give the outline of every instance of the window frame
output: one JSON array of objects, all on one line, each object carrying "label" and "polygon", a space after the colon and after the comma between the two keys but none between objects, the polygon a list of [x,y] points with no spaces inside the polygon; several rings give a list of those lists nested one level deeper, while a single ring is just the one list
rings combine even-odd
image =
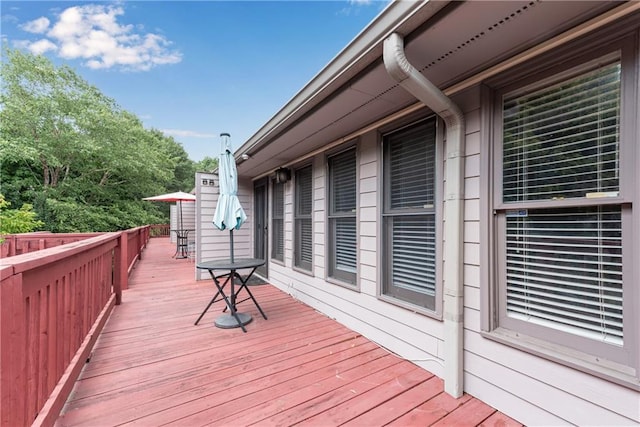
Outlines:
[{"label": "window frame", "polygon": [[[278,183],[275,178],[271,178],[271,185],[272,196],[271,201],[271,239],[270,252],[271,260],[282,263],[284,263],[284,247],[285,241],[284,237],[285,211],[285,203],[286,183]],[[276,197],[276,187],[280,187],[282,190],[282,198],[280,207],[282,211],[281,217],[276,214],[277,205],[278,201]],[[280,234],[282,253],[278,254],[277,249],[277,243],[275,233],[279,228]],[[279,227],[276,225],[275,221],[280,221]]]},{"label": "window frame", "polygon": [[[311,274],[313,273],[313,254],[314,250],[313,245],[313,217],[314,205],[313,201],[314,173],[313,165],[310,163],[298,166],[293,172],[294,178],[293,216],[294,247],[293,250],[293,268],[300,271]],[[299,203],[301,198],[300,191],[300,174],[307,169],[309,170],[310,182],[310,213],[301,213]],[[301,228],[303,221],[309,221],[311,229],[310,236],[311,240],[309,244],[311,249],[311,261],[306,261],[302,259],[302,244],[301,240],[302,236]]]},{"label": "window frame", "polygon": [[[637,256],[640,218],[637,205],[640,201],[637,185],[640,175],[637,171],[640,164],[640,148],[633,145],[638,133],[638,75],[640,69],[636,28],[634,35],[601,41],[597,47],[583,45],[574,49],[565,47],[565,57],[558,52],[553,52],[519,67],[509,75],[514,76],[521,72],[525,77],[506,82],[496,79],[483,89],[484,105],[490,113],[483,116],[483,123],[492,131],[482,132],[488,160],[483,169],[488,181],[485,185],[491,195],[481,208],[488,223],[484,235],[490,243],[485,244],[481,264],[485,266],[481,275],[481,282],[489,284],[483,289],[482,300],[483,315],[481,329],[484,336],[629,387],[640,389],[640,344],[637,313],[640,306],[640,292],[632,287],[632,279],[640,277],[640,268],[630,260]],[[506,290],[505,265],[506,253],[504,249],[506,214],[499,213],[508,209],[555,209],[618,205],[621,209],[622,244],[623,310],[623,347],[617,348],[613,345],[559,330],[536,325],[532,327],[511,319],[505,322],[506,311],[504,294]],[[523,201],[516,203],[503,203],[503,152],[502,105],[503,95],[527,87],[547,88],[551,81],[584,74],[596,62],[610,59],[618,54],[621,63],[619,135],[619,194],[614,197],[593,199],[581,198],[554,200]]]},{"label": "window frame", "polygon": [[[444,162],[443,156],[444,128],[442,120],[430,111],[428,115],[413,116],[400,123],[396,123],[380,130],[379,136],[380,146],[380,159],[379,174],[382,178],[380,182],[380,189],[379,236],[381,236],[379,246],[379,275],[378,298],[386,302],[391,303],[439,320],[442,320],[442,234],[443,184]],[[427,214],[434,216],[434,246],[435,250],[434,265],[435,277],[433,297],[425,295],[417,295],[413,292],[388,292],[388,287],[391,282],[391,259],[389,255],[392,248],[392,239],[390,239],[390,229],[386,218],[404,216],[399,212],[390,212],[389,199],[389,192],[390,178],[388,172],[388,154],[385,141],[388,136],[420,125],[433,119],[434,133],[434,145],[433,208],[428,209]],[[424,215],[424,209],[409,209],[405,212],[410,216]],[[414,296],[418,296],[419,301],[410,301]]]},{"label": "window frame", "polygon": [[[337,284],[344,285],[351,289],[357,288],[358,284],[359,235],[358,230],[359,189],[358,168],[358,149],[356,144],[352,143],[347,146],[331,152],[326,155],[326,183],[327,193],[326,216],[327,223],[326,227],[327,267],[327,278]],[[332,159],[353,152],[353,167],[355,196],[355,205],[352,212],[336,212],[334,204],[334,189],[333,176],[331,164]],[[335,223],[339,220],[345,218],[352,218],[355,222],[355,251],[356,263],[354,272],[347,272],[337,267],[337,252],[336,248],[337,242]]]}]

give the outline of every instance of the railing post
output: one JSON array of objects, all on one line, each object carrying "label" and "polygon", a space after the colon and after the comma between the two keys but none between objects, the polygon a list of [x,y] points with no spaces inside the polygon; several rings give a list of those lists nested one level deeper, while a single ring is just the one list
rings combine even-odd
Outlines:
[{"label": "railing post", "polygon": [[127,251],[128,235],[126,231],[120,232],[118,240],[118,244],[115,249],[114,272],[114,291],[116,298],[115,304],[120,306],[122,298],[122,290],[127,289],[128,285],[128,256]]},{"label": "railing post", "polygon": [[11,275],[11,267],[0,272],[0,387],[0,426],[9,426],[30,425],[33,419],[26,419],[26,401],[27,397],[26,370],[27,359],[24,355],[23,349],[26,349],[24,302],[22,287],[22,274]]},{"label": "railing post", "polygon": [[16,254],[17,238],[14,234],[11,238],[11,244],[9,252],[9,256],[15,256]]},{"label": "railing post", "polygon": [[143,244],[143,234],[144,228],[139,228],[137,234],[137,240],[138,260],[142,260]]}]

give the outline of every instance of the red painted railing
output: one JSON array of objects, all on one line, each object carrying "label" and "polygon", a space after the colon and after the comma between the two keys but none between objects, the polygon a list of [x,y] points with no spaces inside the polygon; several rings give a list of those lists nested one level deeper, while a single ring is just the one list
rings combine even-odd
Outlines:
[{"label": "red painted railing", "polygon": [[37,232],[35,233],[15,234],[1,236],[4,240],[0,246],[0,258],[19,255],[83,240],[103,234],[104,233],[61,233]]},{"label": "red painted railing", "polygon": [[150,237],[169,237],[170,235],[170,225],[168,224],[153,224],[151,225],[150,226]]},{"label": "red painted railing", "polygon": [[[127,288],[128,274],[149,239],[149,227],[140,227],[126,231],[103,234],[60,246],[6,258],[0,260],[0,425],[6,426],[53,425],[71,390],[90,351],[113,307],[121,301],[122,290]],[[48,238],[56,239],[52,233]]]},{"label": "red painted railing", "polygon": [[136,261],[142,258],[142,250],[146,245],[150,236],[150,231],[149,227],[139,227],[125,231],[127,234],[127,263],[128,273],[130,273]]}]

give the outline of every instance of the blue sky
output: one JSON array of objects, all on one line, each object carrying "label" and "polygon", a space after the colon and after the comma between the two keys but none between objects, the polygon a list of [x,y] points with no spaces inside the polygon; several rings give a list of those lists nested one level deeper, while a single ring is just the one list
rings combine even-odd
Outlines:
[{"label": "blue sky", "polygon": [[1,43],[47,56],[56,64],[67,64],[86,80],[117,101],[120,106],[141,118],[146,128],[158,128],[182,144],[192,160],[199,161],[205,156],[217,157],[221,131],[230,133],[233,147],[237,148],[248,139],[350,42],[387,4],[387,0],[277,1],[102,1],[86,2],[64,1],[3,1],[1,7]]}]

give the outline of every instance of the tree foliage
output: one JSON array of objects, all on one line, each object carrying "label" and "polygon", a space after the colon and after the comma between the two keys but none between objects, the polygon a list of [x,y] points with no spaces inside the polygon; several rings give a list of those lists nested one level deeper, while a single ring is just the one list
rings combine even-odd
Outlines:
[{"label": "tree foliage", "polygon": [[4,196],[0,193],[0,244],[3,240],[1,235],[11,234],[26,233],[36,230],[43,225],[43,222],[37,219],[36,215],[31,204],[23,204],[20,209],[10,209],[11,203],[5,200]]},{"label": "tree foliage", "polygon": [[85,81],[67,66],[57,67],[43,56],[36,56],[7,48],[1,66],[2,90],[0,96],[0,175],[4,197],[15,206],[30,204],[43,222],[43,229],[59,232],[113,231],[150,223],[165,222],[166,211],[152,203],[142,201],[143,197],[180,190],[189,191],[194,187],[195,164],[189,158],[181,144],[157,130],[147,130],[136,116],[124,110],[113,100]]},{"label": "tree foliage", "polygon": [[218,168],[218,159],[207,156],[206,155],[203,159],[195,164],[195,172],[212,172]]}]

